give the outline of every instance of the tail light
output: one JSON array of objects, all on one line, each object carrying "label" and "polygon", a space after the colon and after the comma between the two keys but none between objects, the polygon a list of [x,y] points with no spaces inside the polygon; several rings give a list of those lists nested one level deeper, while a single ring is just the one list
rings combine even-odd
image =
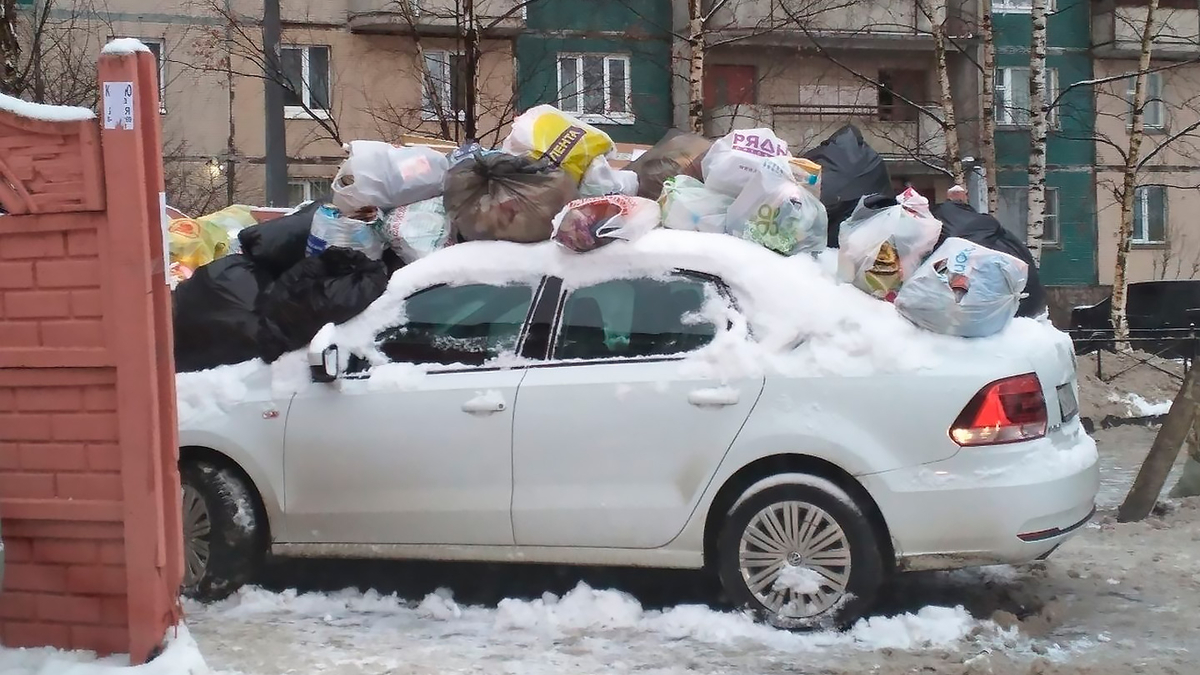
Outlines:
[{"label": "tail light", "polygon": [[951,439],[960,446],[985,446],[1025,441],[1044,437],[1047,429],[1047,408],[1040,381],[1035,374],[1031,373],[993,382],[976,394],[959,416],[950,431]]}]

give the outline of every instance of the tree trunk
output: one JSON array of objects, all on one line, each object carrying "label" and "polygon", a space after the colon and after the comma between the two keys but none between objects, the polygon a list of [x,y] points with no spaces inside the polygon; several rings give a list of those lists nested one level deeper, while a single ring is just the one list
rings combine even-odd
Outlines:
[{"label": "tree trunk", "polygon": [[995,48],[991,0],[981,0],[980,6],[981,18],[980,25],[982,42],[981,107],[980,148],[985,171],[987,213],[994,214],[998,213],[998,174],[995,143],[995,104],[994,100],[995,58]]},{"label": "tree trunk", "polygon": [[16,34],[16,21],[17,17],[16,0],[0,0],[0,93],[16,95],[16,83],[21,47]]},{"label": "tree trunk", "polygon": [[947,13],[947,0],[933,0],[932,12],[927,11],[931,22],[935,48],[935,64],[939,87],[940,102],[943,114],[943,129],[945,136],[945,162],[954,182],[965,187],[966,181],[960,149],[955,108],[947,62],[945,24]]},{"label": "tree trunk", "polygon": [[1046,86],[1047,26],[1047,0],[1031,0],[1031,19],[1032,27],[1029,75],[1030,133],[1030,159],[1028,169],[1028,186],[1027,245],[1036,263],[1040,261],[1045,221],[1046,167],[1046,143],[1048,128]]},{"label": "tree trunk", "polygon": [[[476,92],[480,44],[478,26],[476,22],[474,0],[465,0],[464,17],[467,24],[465,44],[466,68],[466,86],[464,106],[464,130],[465,142],[469,143],[477,139],[476,100]],[[450,74],[451,88],[455,84],[454,73]]]},{"label": "tree trunk", "polygon": [[1147,97],[1146,84],[1146,73],[1150,65],[1153,45],[1154,27],[1159,0],[1148,0],[1145,24],[1143,28],[1137,72],[1135,76],[1134,98],[1128,146],[1124,162],[1122,186],[1118,194],[1121,208],[1111,305],[1111,318],[1118,345],[1125,346],[1129,335],[1126,309],[1128,280],[1126,272],[1128,255],[1131,247],[1133,230],[1133,211],[1141,146],[1144,135],[1144,109]]},{"label": "tree trunk", "polygon": [[691,131],[698,134],[704,134],[703,117],[704,102],[703,93],[703,85],[705,50],[703,30],[703,16],[701,0],[688,0],[689,22],[689,43],[690,47],[689,64],[689,85],[688,124]]},{"label": "tree trunk", "polygon": [[1192,368],[1188,373],[1179,392],[1176,396],[1159,432],[1126,498],[1118,510],[1118,522],[1140,521],[1149,515],[1155,505],[1180,450],[1191,430],[1196,419],[1197,401],[1200,394],[1197,387],[1200,382],[1200,368]]}]

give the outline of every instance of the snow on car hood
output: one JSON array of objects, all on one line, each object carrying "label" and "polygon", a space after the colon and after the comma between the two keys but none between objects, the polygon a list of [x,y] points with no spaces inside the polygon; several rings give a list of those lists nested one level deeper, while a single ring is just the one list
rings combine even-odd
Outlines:
[{"label": "snow on car hood", "polygon": [[[392,277],[385,293],[359,316],[336,328],[333,338],[345,355],[353,350],[379,365],[385,361],[373,343],[380,330],[404,323],[405,297],[437,284],[536,284],[544,274],[562,277],[565,288],[581,287],[619,276],[662,277],[679,268],[720,276],[731,288],[745,321],[730,313],[723,300],[713,295],[702,312],[719,327],[733,319],[730,330],[722,330],[712,344],[685,360],[682,367],[697,375],[724,379],[775,372],[790,376],[859,376],[915,372],[999,358],[1021,357],[1032,343],[1061,340],[1063,336],[1047,322],[1020,318],[994,337],[969,339],[938,335],[918,328],[896,313],[895,308],[833,278],[827,266],[808,256],[782,257],[755,244],[725,235],[658,229],[633,242],[619,241],[585,254],[574,253],[554,243],[471,242],[455,245],[400,269]],[[214,381],[246,380],[250,366],[241,364],[203,373],[185,373],[176,377],[180,396],[198,410],[191,388],[214,389]],[[308,386],[307,362],[301,352],[286,356],[269,369],[274,396]],[[232,396],[240,389],[227,383],[215,388]]]}]

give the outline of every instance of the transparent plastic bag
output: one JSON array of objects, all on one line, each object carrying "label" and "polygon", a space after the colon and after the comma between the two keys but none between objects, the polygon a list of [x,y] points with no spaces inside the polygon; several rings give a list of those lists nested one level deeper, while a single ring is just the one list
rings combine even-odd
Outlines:
[{"label": "transparent plastic bag", "polygon": [[344,147],[350,155],[341,166],[332,184],[332,204],[341,211],[347,213],[370,207],[389,209],[413,203],[441,195],[449,161],[447,156],[429,147],[419,146],[401,147],[378,141],[352,141]]},{"label": "transparent plastic bag", "polygon": [[771,129],[757,128],[745,130],[735,130],[715,142],[704,157],[701,163],[705,185],[713,190],[736,197],[758,170],[762,158],[782,156],[791,157],[787,142],[777,137]]},{"label": "transparent plastic bag", "polygon": [[576,200],[568,203],[554,219],[552,239],[568,249],[581,253],[593,250],[617,240],[633,241],[650,231],[659,224],[661,216],[659,206],[655,201],[639,197],[622,195],[607,195]]},{"label": "transparent plastic bag", "polygon": [[608,154],[614,147],[613,141],[606,133],[567,114],[550,105],[538,105],[518,116],[513,122],[511,132],[502,145],[502,150],[506,153],[520,156],[527,155],[534,160],[545,157],[552,166],[559,167],[579,183],[587,169],[596,158]]},{"label": "transparent plastic bag", "polygon": [[601,196],[611,194],[638,195],[638,175],[632,171],[615,169],[609,163],[606,157],[602,156],[592,161],[584,175],[579,190],[581,197]]},{"label": "transparent plastic bag", "polygon": [[825,248],[827,236],[827,218],[825,210],[819,199],[796,183],[788,161],[781,157],[760,159],[758,169],[729,208],[725,226],[726,233],[757,243],[778,253],[789,255],[805,252],[819,252]]},{"label": "transparent plastic bag", "polygon": [[662,212],[662,223],[665,228],[716,233],[723,233],[728,211],[735,199],[709,189],[699,180],[687,175],[677,175],[664,182],[659,202]]},{"label": "transparent plastic bag", "polygon": [[405,263],[410,263],[450,244],[450,224],[444,208],[443,199],[439,197],[396,208],[388,214],[382,228],[383,238]]},{"label": "transparent plastic bag", "polygon": [[863,208],[862,201],[850,218],[841,225],[839,237],[839,280],[850,283],[872,296],[892,302],[905,280],[911,277],[924,259],[934,248],[941,232],[941,223],[929,214],[928,201],[910,188],[897,199],[898,205],[878,210]]},{"label": "transparent plastic bag", "polygon": [[1027,279],[1028,265],[1017,258],[959,238],[949,238],[916,271],[903,285],[895,300],[897,311],[919,327],[938,333],[963,337],[984,337],[1000,332],[1016,314]]},{"label": "transparent plastic bag", "polygon": [[373,260],[381,260],[385,244],[378,230],[381,213],[378,209],[366,209],[352,217],[345,215],[332,205],[324,205],[314,213],[306,250],[306,256],[310,257],[318,255],[329,247],[339,247],[360,251]]}]

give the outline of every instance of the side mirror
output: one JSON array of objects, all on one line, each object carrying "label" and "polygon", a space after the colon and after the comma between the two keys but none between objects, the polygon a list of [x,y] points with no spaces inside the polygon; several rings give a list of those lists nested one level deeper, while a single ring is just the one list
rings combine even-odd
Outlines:
[{"label": "side mirror", "polygon": [[309,351],[309,362],[312,380],[318,383],[330,383],[338,379],[340,374],[339,357],[339,351],[337,345],[329,345],[319,352]]}]

